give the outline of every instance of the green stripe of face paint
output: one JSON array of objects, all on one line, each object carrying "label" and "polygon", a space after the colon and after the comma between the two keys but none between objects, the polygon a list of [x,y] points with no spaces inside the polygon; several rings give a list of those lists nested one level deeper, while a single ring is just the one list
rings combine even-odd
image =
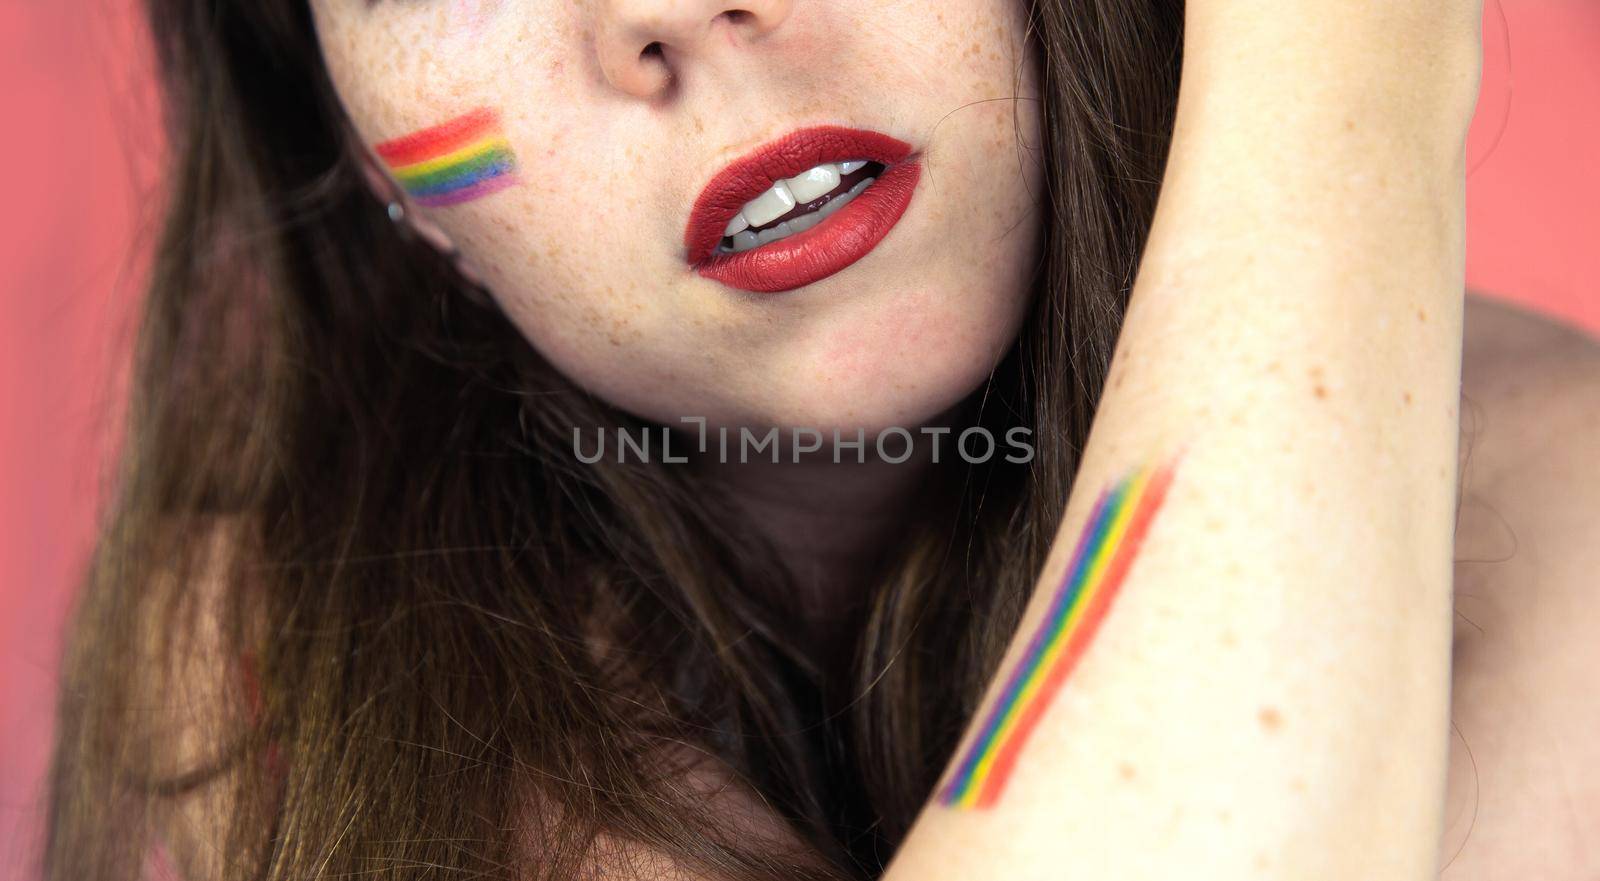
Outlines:
[{"label": "green stripe of face paint", "polygon": [[415,175],[399,174],[400,180],[407,190],[433,192],[451,188],[459,182],[479,179],[490,176],[495,172],[509,169],[514,163],[514,157],[510,150],[502,147],[494,149],[460,163],[428,173]]}]

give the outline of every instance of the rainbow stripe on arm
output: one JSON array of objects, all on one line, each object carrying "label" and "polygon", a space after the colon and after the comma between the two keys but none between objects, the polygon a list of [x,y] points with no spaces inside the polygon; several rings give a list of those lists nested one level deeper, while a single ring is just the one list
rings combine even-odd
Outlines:
[{"label": "rainbow stripe on arm", "polygon": [[407,192],[421,205],[435,207],[455,205],[503,190],[516,182],[516,159],[502,130],[498,114],[493,109],[481,108],[439,125],[375,145],[375,150],[391,169]]},{"label": "rainbow stripe on arm", "polygon": [[1163,466],[1140,469],[1100,495],[1047,612],[976,735],[937,798],[949,807],[983,809],[993,805],[1006,785],[1026,741],[1051,702],[1088,647],[1107,614],[1164,499],[1182,453]]}]

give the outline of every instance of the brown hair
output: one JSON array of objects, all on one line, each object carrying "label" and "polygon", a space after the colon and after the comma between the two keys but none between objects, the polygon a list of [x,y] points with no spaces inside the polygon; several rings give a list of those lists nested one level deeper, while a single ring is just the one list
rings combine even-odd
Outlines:
[{"label": "brown hair", "polygon": [[[830,683],[783,627],[781,570],[761,537],[719,515],[709,490],[672,465],[574,461],[572,426],[641,426],[565,381],[432,249],[399,233],[365,185],[303,1],[147,0],[170,103],[171,191],[138,345],[132,418],[114,499],[70,633],[44,861],[50,879],[133,878],[153,830],[184,821],[180,804],[203,804],[211,866],[226,877],[571,878],[600,833],[670,854],[693,870],[736,878],[846,878],[878,875],[925,800],[1012,632],[1056,529],[1098,398],[1157,193],[1176,100],[1182,8],[1176,0],[1033,0],[1029,48],[1041,76],[1047,197],[1044,247],[1031,314],[1011,353],[964,410],[973,423],[1033,428],[1032,464],[948,462],[882,565],[862,615],[849,684]],[[662,744],[688,744],[725,760],[812,849],[813,860],[756,845],[708,815],[680,772],[660,761]]]}]

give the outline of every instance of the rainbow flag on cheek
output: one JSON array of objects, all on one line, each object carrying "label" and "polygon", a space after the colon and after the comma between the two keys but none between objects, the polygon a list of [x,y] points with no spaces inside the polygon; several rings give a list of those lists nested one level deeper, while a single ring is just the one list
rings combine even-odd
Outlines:
[{"label": "rainbow flag on cheek", "polygon": [[433,127],[378,144],[375,149],[410,195],[421,205],[436,207],[455,205],[495,193],[516,183],[516,160],[495,111],[482,108]]}]

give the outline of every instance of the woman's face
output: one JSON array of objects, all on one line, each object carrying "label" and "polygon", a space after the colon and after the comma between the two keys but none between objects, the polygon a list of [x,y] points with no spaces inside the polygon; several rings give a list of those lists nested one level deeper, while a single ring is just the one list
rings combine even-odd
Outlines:
[{"label": "woman's face", "polygon": [[[1024,12],[1017,0],[745,0],[311,0],[319,35],[335,87],[375,161],[411,192],[408,211],[447,234],[530,342],[571,379],[619,407],[659,423],[704,416],[711,424],[856,429],[924,425],[978,386],[1017,335],[1039,246],[1041,184],[1036,76],[1024,45]],[[887,135],[911,148],[905,159],[881,151],[869,138],[851,143],[822,139],[735,169],[740,186],[726,189],[728,167],[795,131],[835,125]],[[724,222],[792,235],[694,265],[688,229]],[[805,196],[837,198],[854,184],[841,162],[883,160],[865,169],[899,185],[780,232],[783,219],[807,218]],[[763,172],[794,174],[779,193]],[[453,132],[426,131],[460,119]]]}]

